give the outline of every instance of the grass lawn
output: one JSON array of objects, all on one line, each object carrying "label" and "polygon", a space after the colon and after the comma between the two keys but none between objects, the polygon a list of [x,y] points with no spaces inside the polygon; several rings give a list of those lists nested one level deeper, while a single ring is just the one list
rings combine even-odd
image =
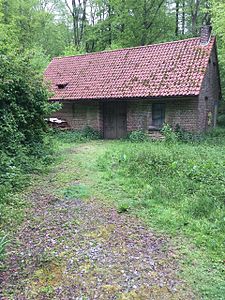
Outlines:
[{"label": "grass lawn", "polygon": [[68,159],[68,150],[73,144],[72,136],[58,140],[58,145],[62,154],[61,159],[65,160],[63,172],[57,174],[57,180],[65,190],[69,180],[81,181],[83,185],[81,190],[66,190],[70,195],[74,193],[76,197],[81,193],[100,199],[106,204],[116,206],[120,213],[134,214],[140,218],[153,229],[171,236],[178,253],[182,267],[182,276],[193,288],[199,292],[203,299],[224,299],[225,292],[224,277],[224,247],[225,217],[224,210],[225,188],[225,132],[220,130],[205,139],[200,143],[187,144],[183,143],[148,142],[134,143],[127,141],[93,141],[81,146],[77,145]]}]

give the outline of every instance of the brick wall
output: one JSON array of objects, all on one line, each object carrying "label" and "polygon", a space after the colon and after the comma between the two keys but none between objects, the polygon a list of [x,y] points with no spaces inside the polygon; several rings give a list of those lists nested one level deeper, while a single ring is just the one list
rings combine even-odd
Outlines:
[{"label": "brick wall", "polygon": [[206,130],[209,128],[213,127],[216,123],[217,111],[217,107],[220,95],[220,90],[218,74],[218,67],[217,63],[216,50],[214,46],[209,62],[206,74],[202,84],[199,100],[198,113],[199,111],[198,130],[201,131]]},{"label": "brick wall", "polygon": [[147,131],[148,127],[152,124],[150,124],[152,117],[152,106],[151,102],[147,101],[137,101],[135,102],[128,102],[127,107],[127,130],[128,132],[142,129],[146,129]]},{"label": "brick wall", "polygon": [[53,117],[57,117],[63,119],[67,121],[71,128],[78,130],[85,128],[87,126],[89,126],[99,131],[101,130],[101,116],[99,112],[100,110],[100,106],[98,102],[80,103],[73,103],[65,102],[63,103],[62,104],[62,109],[58,111],[53,114]]},{"label": "brick wall", "polygon": [[[103,115],[102,104],[97,102],[79,103],[71,103],[65,102],[63,105],[61,110],[54,113],[53,117],[61,118],[67,121],[71,128],[77,130],[82,129],[87,126],[89,126],[97,130],[102,133],[103,131]],[[165,122],[174,127],[178,124],[185,130],[190,131],[196,131],[198,127],[198,98],[188,99],[175,100],[157,100],[157,103],[166,103],[166,109]],[[152,124],[152,105],[154,102],[150,100],[146,100],[127,102],[127,130],[128,132],[141,129],[147,130]]]},{"label": "brick wall", "polygon": [[177,124],[184,130],[188,131],[193,132],[197,130],[198,116],[198,101],[197,97],[190,99],[186,98],[180,100],[168,101],[166,105],[166,113],[165,122],[169,124],[173,127],[175,128]]},{"label": "brick wall", "polygon": [[[187,98],[178,100],[161,100],[163,101],[157,100],[156,104],[157,103],[165,103],[166,107],[165,118],[165,122],[169,124],[174,127],[178,124],[183,129],[189,131],[196,131],[198,122],[198,97],[190,99]],[[132,131],[136,130],[143,129],[147,130],[152,124],[152,104],[155,102],[148,100],[141,100],[143,101],[129,102],[127,108],[127,130]]]}]

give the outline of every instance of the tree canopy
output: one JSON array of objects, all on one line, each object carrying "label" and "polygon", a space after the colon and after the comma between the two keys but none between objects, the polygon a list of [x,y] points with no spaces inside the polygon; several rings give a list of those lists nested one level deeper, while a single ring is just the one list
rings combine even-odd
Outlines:
[{"label": "tree canopy", "polygon": [[29,56],[31,64],[36,71],[42,72],[54,56],[72,55],[91,52],[150,44],[198,36],[202,24],[212,24],[214,33],[217,37],[218,51],[223,94],[225,90],[225,20],[225,5],[224,0],[108,0],[16,0],[12,1],[0,0],[0,53],[21,53],[25,56]]}]

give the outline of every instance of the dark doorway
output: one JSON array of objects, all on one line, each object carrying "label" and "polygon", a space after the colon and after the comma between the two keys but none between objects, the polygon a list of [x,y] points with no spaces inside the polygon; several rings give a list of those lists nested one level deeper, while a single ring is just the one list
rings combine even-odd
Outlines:
[{"label": "dark doorway", "polygon": [[116,139],[123,138],[126,136],[127,132],[127,107],[126,103],[122,102],[122,103],[117,102],[113,102],[111,103],[104,103],[103,106],[103,116],[104,138],[107,139]]},{"label": "dark doorway", "polygon": [[152,125],[157,128],[160,129],[162,128],[163,124],[165,121],[165,104],[163,103],[156,103],[152,104]]}]

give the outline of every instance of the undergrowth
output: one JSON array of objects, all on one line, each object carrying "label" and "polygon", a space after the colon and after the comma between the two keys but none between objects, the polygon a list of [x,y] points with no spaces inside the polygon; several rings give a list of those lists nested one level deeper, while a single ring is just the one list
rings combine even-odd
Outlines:
[{"label": "undergrowth", "polygon": [[[207,134],[200,139],[193,139],[189,142],[180,142],[176,139],[167,139],[162,142],[140,142],[136,143],[124,142],[117,143],[109,147],[105,154],[98,159],[98,167],[103,174],[102,179],[106,182],[104,188],[111,194],[112,201],[116,202],[119,212],[133,211],[147,222],[152,227],[175,236],[182,235],[191,241],[200,252],[204,254],[205,260],[203,264],[201,277],[203,281],[207,278],[206,283],[201,282],[201,291],[205,298],[212,299],[221,299],[224,294],[224,286],[221,286],[222,270],[224,262],[224,250],[225,212],[224,208],[225,190],[225,162],[224,158],[225,130],[217,129]],[[210,268],[215,277],[210,279],[215,284],[210,287],[207,273]],[[197,270],[188,275],[197,277]],[[115,186],[118,192],[116,197]],[[199,262],[202,257],[198,257]]]},{"label": "undergrowth", "polygon": [[23,221],[25,208],[29,205],[24,199],[23,192],[32,182],[34,177],[44,173],[46,173],[54,159],[52,146],[50,137],[46,137],[44,144],[36,145],[31,149],[28,148],[18,149],[16,155],[8,155],[4,152],[0,152],[0,226],[0,261],[4,258],[6,245],[9,241],[8,234],[13,230]]},{"label": "undergrowth", "polygon": [[32,54],[25,54],[19,49],[14,51],[6,46],[1,49],[0,72],[0,170],[0,259],[3,253],[5,242],[5,235],[17,222],[23,209],[24,203],[17,198],[16,193],[20,192],[29,183],[30,173],[37,173],[43,169],[43,165],[47,165],[51,156],[51,148],[48,142],[47,125],[45,121],[55,110],[59,108],[57,104],[48,102],[49,94],[47,87],[43,81],[43,76],[33,67],[32,60]]},{"label": "undergrowth", "polygon": [[87,142],[92,140],[96,140],[100,139],[101,136],[99,132],[91,127],[87,126],[83,130],[79,130],[57,131],[57,129],[54,133],[55,138],[61,143],[80,143]]},{"label": "undergrowth", "polygon": [[[0,260],[4,259],[5,247],[8,241],[7,234],[13,227],[15,227],[22,222],[24,215],[24,210],[28,204],[20,194],[21,190],[23,191],[31,182],[32,177],[47,171],[54,159],[54,145],[57,145],[57,141],[60,143],[81,143],[101,138],[100,137],[99,133],[90,127],[87,127],[79,131],[72,131],[64,132],[60,131],[56,132],[52,132],[52,135],[46,135],[43,142],[39,144],[37,143],[30,144],[29,147],[25,146],[16,145],[15,153],[8,154],[6,151],[0,151]],[[67,191],[68,194],[74,192],[74,191]]]}]

